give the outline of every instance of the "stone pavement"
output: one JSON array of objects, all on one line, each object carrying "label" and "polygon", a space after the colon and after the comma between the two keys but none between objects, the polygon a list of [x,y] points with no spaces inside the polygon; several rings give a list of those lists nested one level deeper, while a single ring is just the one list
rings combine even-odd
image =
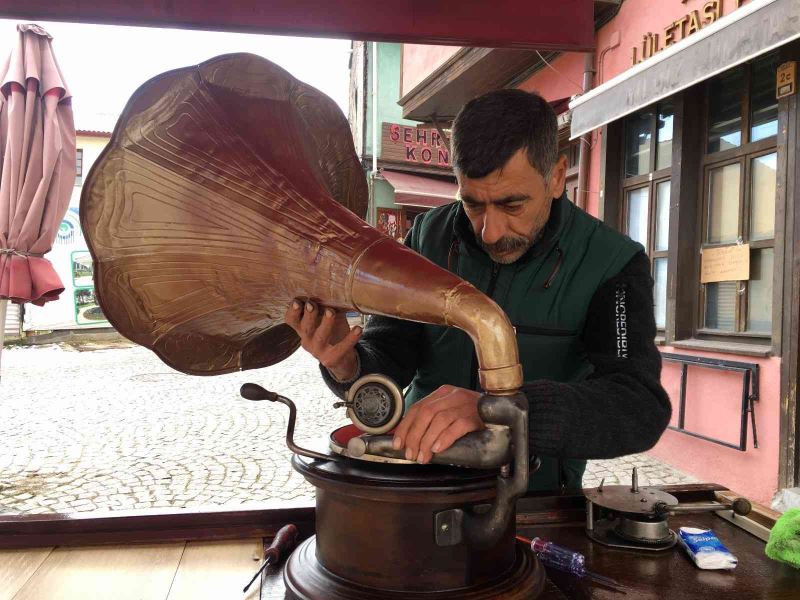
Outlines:
[{"label": "stone pavement", "polygon": [[[280,364],[263,370],[212,377],[193,377],[173,371],[148,350],[134,346],[81,352],[69,346],[9,347],[3,351],[0,391],[0,513],[39,513],[145,509],[164,507],[231,506],[268,501],[312,501],[313,489],[291,467],[284,439],[288,410],[281,405],[248,402],[238,397],[239,385],[251,380],[293,399],[298,407],[297,441],[311,445],[318,442],[335,426],[347,422],[343,409],[331,409],[335,398],[321,382],[315,361],[302,350]],[[608,485],[629,481],[631,466],[638,466],[642,485],[694,481],[688,476],[644,454],[590,463],[583,485],[596,486],[604,476]]]}]

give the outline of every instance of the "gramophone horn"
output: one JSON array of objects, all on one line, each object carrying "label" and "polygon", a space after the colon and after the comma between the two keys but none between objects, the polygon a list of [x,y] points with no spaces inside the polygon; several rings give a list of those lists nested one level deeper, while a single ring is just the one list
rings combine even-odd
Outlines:
[{"label": "gramophone horn", "polygon": [[356,156],[346,118],[330,99],[263,58],[245,54],[219,56],[202,64],[162,74],[142,85],[128,102],[110,142],[90,172],[81,199],[82,226],[95,263],[95,288],[101,307],[112,324],[126,337],[155,351],[168,365],[190,374],[214,374],[273,365],[298,348],[298,337],[281,320],[292,297],[308,298],[332,307],[461,327],[476,343],[483,389],[496,394],[512,393],[522,383],[513,328],[501,309],[472,286],[372,228],[362,220],[368,198],[364,175]]}]

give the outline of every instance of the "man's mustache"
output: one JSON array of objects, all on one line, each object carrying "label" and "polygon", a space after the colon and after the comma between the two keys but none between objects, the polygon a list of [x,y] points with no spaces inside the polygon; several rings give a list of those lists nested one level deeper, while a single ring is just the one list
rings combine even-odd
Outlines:
[{"label": "man's mustache", "polygon": [[486,251],[490,253],[503,254],[522,249],[527,249],[531,243],[526,237],[518,237],[504,236],[492,244],[487,244],[480,240],[479,239],[481,247]]}]

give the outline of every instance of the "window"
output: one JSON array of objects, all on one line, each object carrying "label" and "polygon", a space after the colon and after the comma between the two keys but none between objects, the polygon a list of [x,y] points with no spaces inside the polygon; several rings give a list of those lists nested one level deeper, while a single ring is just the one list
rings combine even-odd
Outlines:
[{"label": "window", "polygon": [[75,186],[82,186],[83,157],[83,149],[77,149],[76,154],[76,175]]},{"label": "window", "polygon": [[622,229],[630,237],[644,246],[650,258],[654,283],[655,316],[657,328],[663,330],[666,324],[666,305],[669,222],[669,209],[671,185],[670,178],[672,158],[673,118],[673,104],[664,101],[653,110],[647,110],[634,114],[626,120],[624,128],[624,167],[623,196],[624,200]]},{"label": "window", "polygon": [[750,244],[750,279],[746,281],[726,281],[701,285],[699,327],[700,333],[761,337],[770,338],[772,329],[772,301],[777,160],[776,143],[778,108],[774,90],[777,56],[772,54],[737,68],[709,82],[706,145],[704,163],[701,249],[746,243]]}]

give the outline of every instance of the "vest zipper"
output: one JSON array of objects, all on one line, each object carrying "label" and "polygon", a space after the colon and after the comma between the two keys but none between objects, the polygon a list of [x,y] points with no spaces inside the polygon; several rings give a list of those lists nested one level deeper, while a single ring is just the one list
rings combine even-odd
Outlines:
[{"label": "vest zipper", "polygon": [[[487,296],[492,299],[493,293],[494,293],[500,268],[500,264],[493,261],[492,264],[492,269],[490,278],[486,293]],[[478,368],[477,357],[474,347],[472,354],[471,383],[470,389],[474,390],[478,390]]]}]

